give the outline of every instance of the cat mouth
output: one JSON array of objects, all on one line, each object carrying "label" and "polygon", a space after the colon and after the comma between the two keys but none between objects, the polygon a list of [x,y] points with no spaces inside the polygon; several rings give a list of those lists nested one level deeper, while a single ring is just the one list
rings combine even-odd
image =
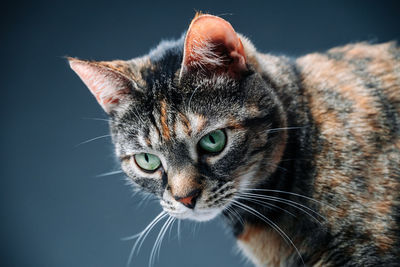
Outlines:
[{"label": "cat mouth", "polygon": [[162,199],[160,199],[160,203],[166,213],[178,219],[187,219],[200,222],[204,221],[208,221],[214,219],[226,209],[231,203],[234,198],[236,190],[232,181],[225,184],[217,188],[213,188],[212,194],[209,193],[204,196],[200,197],[196,204],[189,206],[179,201],[174,200],[170,194],[166,193]]},{"label": "cat mouth", "polygon": [[213,219],[219,215],[222,211],[222,209],[212,208],[206,210],[202,209],[194,210],[189,210],[189,209],[182,212],[171,211],[167,211],[170,215],[177,218],[178,219],[187,219],[197,221],[208,221]]}]

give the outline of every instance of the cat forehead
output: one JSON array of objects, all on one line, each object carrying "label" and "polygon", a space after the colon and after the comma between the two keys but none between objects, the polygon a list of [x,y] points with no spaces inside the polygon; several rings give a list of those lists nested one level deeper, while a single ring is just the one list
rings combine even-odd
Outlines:
[{"label": "cat forehead", "polygon": [[144,147],[157,148],[165,147],[166,143],[177,145],[175,144],[179,143],[189,145],[194,142],[197,138],[195,138],[201,136],[208,131],[209,125],[208,120],[203,115],[190,113],[185,115],[180,113],[171,121],[167,121],[167,118],[161,117],[159,125],[150,124],[147,131],[143,132],[139,135],[138,134],[138,139]]},{"label": "cat forehead", "polygon": [[151,112],[141,114],[132,108],[123,118],[114,120],[112,126],[115,130],[113,131],[113,139],[117,149],[117,154],[120,156],[132,154],[142,151],[154,152],[165,151],[180,146],[177,151],[187,150],[189,153],[194,154],[193,149],[201,137],[212,131],[225,128],[230,125],[238,122],[231,116],[199,113],[185,110],[179,111],[176,107],[170,106],[165,100],[157,103]]},{"label": "cat forehead", "polygon": [[142,116],[136,113],[131,119],[130,121],[118,122],[119,130],[125,132],[127,136],[134,137],[139,140],[143,147],[150,146],[157,144],[164,144],[170,142],[183,141],[201,136],[213,130],[225,127],[229,121],[227,117],[223,116],[215,117],[193,112],[181,112],[172,109],[165,104],[161,104],[161,108],[156,112]]}]

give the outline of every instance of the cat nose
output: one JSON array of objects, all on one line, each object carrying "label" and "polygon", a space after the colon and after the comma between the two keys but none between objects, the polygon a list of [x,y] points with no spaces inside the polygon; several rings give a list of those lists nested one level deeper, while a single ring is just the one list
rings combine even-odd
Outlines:
[{"label": "cat nose", "polygon": [[174,196],[175,200],[180,202],[181,203],[185,206],[191,209],[194,209],[196,202],[196,201],[199,196],[201,192],[201,189],[197,189],[193,190],[188,194],[185,196]]}]

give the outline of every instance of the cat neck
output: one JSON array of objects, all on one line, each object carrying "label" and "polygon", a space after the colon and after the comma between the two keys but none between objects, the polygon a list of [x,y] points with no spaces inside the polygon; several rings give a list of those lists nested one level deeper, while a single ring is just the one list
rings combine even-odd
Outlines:
[{"label": "cat neck", "polygon": [[[264,54],[259,56],[263,59],[263,69],[260,69],[264,79],[271,85],[282,104],[287,122],[286,132],[288,137],[287,138],[285,150],[281,160],[275,172],[266,180],[274,183],[265,183],[261,186],[267,189],[273,189],[290,192],[303,195],[310,197],[311,194],[309,185],[312,181],[312,171],[305,172],[302,170],[312,170],[313,166],[312,162],[313,156],[313,144],[316,140],[315,129],[313,125],[307,99],[304,94],[299,70],[294,60],[286,57],[280,57]],[[286,194],[285,198],[289,197]]]},{"label": "cat neck", "polygon": [[[281,102],[284,110],[287,122],[286,132],[287,138],[285,149],[282,157],[274,172],[261,183],[256,186],[257,190],[253,192],[265,196],[299,201],[293,194],[299,194],[310,197],[313,192],[309,192],[312,179],[310,175],[313,171],[305,172],[301,170],[312,170],[312,145],[314,138],[313,129],[308,108],[307,102],[303,95],[301,84],[295,63],[291,59],[284,57],[278,57],[259,53],[258,58],[259,63],[256,67],[257,72],[261,74],[267,84],[273,88],[278,98]],[[272,209],[264,207],[256,203],[246,202],[245,204],[249,206],[253,209],[276,222],[279,221],[279,225],[285,224],[288,228],[294,222],[292,217],[287,215],[290,214],[282,211],[284,209],[290,212],[291,208],[278,202],[271,202],[280,209]],[[264,224],[258,216],[242,211],[240,215],[246,223],[255,225],[260,224]],[[232,227],[234,235],[238,236],[243,232],[244,226],[242,222],[230,219],[228,220]],[[304,203],[304,198],[300,200]],[[282,192],[288,192],[292,194]]]}]

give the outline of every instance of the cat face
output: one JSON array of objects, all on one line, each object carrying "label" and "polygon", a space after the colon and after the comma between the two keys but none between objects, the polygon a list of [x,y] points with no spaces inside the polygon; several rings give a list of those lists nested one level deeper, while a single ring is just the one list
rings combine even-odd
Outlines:
[{"label": "cat face", "polygon": [[134,184],[142,189],[159,197],[163,209],[176,218],[203,221],[212,219],[229,206],[240,191],[250,187],[255,187],[273,172],[283,152],[286,135],[281,132],[273,132],[269,130],[285,127],[285,119],[280,105],[270,85],[266,83],[247,60],[246,52],[240,39],[229,23],[217,17],[202,14],[193,20],[185,37],[175,42],[164,42],[147,56],[129,61],[93,62],[70,59],[70,64],[96,97],[102,107],[110,116],[110,126],[113,142],[123,170]]}]

